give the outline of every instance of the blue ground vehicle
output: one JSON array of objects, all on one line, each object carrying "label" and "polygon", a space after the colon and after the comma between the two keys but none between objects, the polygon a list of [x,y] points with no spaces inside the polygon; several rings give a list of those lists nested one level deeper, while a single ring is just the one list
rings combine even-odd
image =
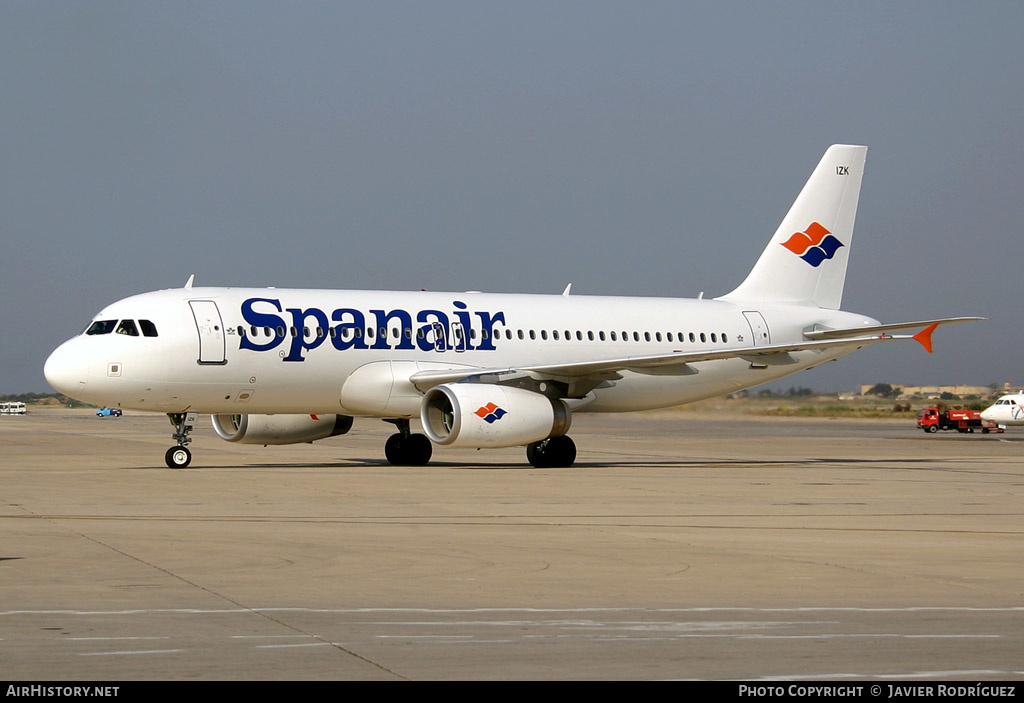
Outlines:
[{"label": "blue ground vehicle", "polygon": [[99,409],[95,414],[100,417],[112,416],[117,417],[122,415],[122,410],[119,408],[105,408],[107,407]]}]

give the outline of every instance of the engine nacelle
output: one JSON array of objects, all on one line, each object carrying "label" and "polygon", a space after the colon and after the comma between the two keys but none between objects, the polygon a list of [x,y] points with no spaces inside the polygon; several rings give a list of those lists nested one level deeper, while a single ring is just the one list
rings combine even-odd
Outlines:
[{"label": "engine nacelle", "polygon": [[519,446],[565,434],[571,425],[570,411],[564,402],[525,389],[489,384],[467,384],[441,384],[428,390],[421,403],[421,420],[425,433],[435,443],[457,447],[484,448]]},{"label": "engine nacelle", "polygon": [[279,445],[309,442],[346,433],[352,428],[353,420],[351,416],[330,414],[320,415],[259,415],[214,414],[212,418],[213,426],[217,434],[226,441],[247,444]]}]

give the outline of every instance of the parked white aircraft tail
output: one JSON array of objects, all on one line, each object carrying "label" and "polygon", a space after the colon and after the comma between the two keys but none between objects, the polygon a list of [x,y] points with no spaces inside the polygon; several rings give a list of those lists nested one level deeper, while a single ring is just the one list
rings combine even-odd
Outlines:
[{"label": "parked white aircraft tail", "polygon": [[[959,318],[888,324],[840,309],[867,147],[837,145],[829,148],[747,278],[735,290],[715,300],[571,296],[568,285],[561,295],[215,288],[186,287],[132,296],[104,308],[83,332],[53,351],[43,370],[52,387],[74,398],[111,407],[166,412],[171,419],[177,444],[165,453],[168,467],[185,467],[190,461],[189,438],[196,413],[211,413],[216,434],[230,442],[285,444],[313,441],[349,431],[353,417],[379,417],[399,427],[384,448],[390,463],[420,465],[430,460],[432,444],[474,448],[524,446],[534,466],[567,466],[575,462],[576,446],[567,434],[577,412],[613,412],[669,407],[761,384],[833,360],[875,342],[914,338],[931,351],[931,335],[939,324],[981,319]],[[411,432],[414,417],[422,424],[424,435]]]}]

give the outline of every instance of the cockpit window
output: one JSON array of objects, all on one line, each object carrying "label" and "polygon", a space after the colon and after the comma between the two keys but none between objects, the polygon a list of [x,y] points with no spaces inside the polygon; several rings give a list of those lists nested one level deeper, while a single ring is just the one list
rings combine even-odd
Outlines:
[{"label": "cockpit window", "polygon": [[158,335],[156,327],[151,321],[147,320],[139,320],[139,325],[141,329],[143,335],[147,337],[157,337]]},{"label": "cockpit window", "polygon": [[116,329],[116,333],[131,336],[139,336],[138,330],[133,320],[122,320]]},{"label": "cockpit window", "polygon": [[117,320],[97,320],[92,323],[85,333],[88,335],[102,335],[112,333],[117,323]]}]

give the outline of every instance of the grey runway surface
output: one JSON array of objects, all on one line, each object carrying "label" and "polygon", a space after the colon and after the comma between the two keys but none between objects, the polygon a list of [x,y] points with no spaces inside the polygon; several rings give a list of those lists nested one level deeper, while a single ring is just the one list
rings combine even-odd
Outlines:
[{"label": "grey runway surface", "polygon": [[194,436],[192,467],[175,471],[162,465],[172,428],[164,416],[95,417],[90,411],[39,410],[22,417],[0,417],[0,669],[7,680],[499,679],[976,680],[1024,679],[1024,430],[998,435],[923,434],[905,422],[734,418],[687,411],[573,418],[579,461],[570,469],[534,469],[521,449],[472,451],[438,449],[427,468],[389,467],[382,455],[390,424],[358,419],[352,434],[308,445],[264,448],[223,443],[202,416]]}]

